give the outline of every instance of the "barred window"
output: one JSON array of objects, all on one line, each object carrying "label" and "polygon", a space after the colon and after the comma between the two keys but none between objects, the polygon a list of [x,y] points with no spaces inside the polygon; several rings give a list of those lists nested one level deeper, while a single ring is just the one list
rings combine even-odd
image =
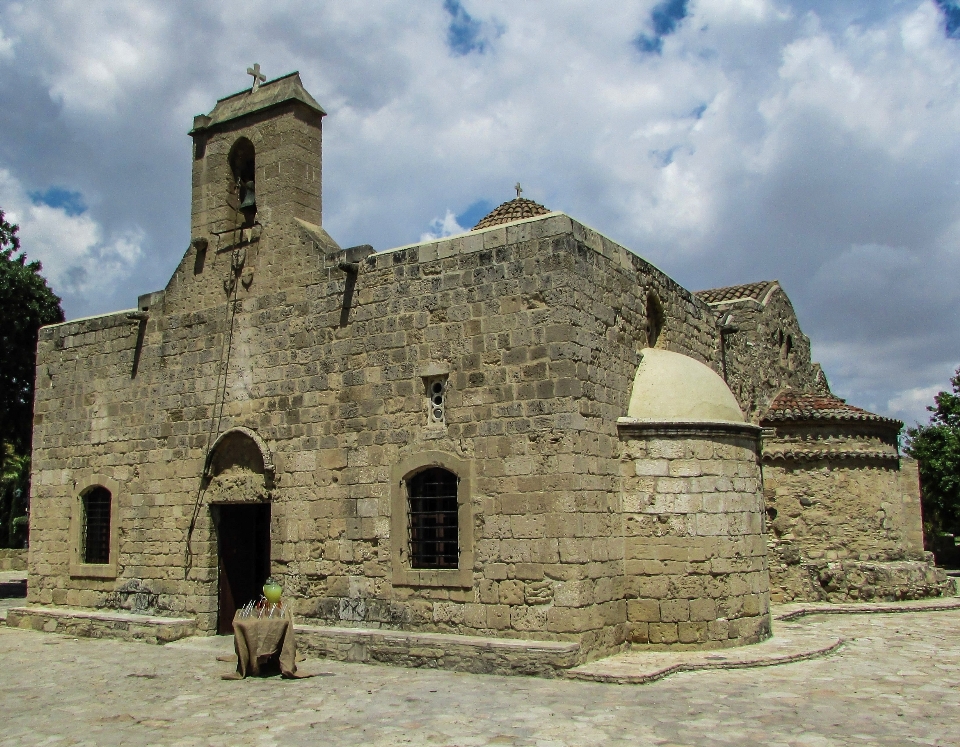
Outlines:
[{"label": "barred window", "polygon": [[105,488],[98,486],[83,495],[82,557],[85,564],[106,564],[110,562],[111,492]]},{"label": "barred window", "polygon": [[458,503],[457,496],[458,478],[456,474],[441,468],[429,468],[418,473],[407,480],[409,503],[408,513],[410,545],[410,560],[412,568],[457,568],[459,560]]}]

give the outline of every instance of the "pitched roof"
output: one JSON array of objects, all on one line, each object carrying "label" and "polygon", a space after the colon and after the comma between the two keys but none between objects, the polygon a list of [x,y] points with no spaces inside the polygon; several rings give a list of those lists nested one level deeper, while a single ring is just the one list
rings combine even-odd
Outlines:
[{"label": "pitched roof", "polygon": [[739,285],[703,290],[694,294],[706,303],[712,305],[744,300],[755,300],[761,303],[775,284],[779,282],[775,280],[769,280]]},{"label": "pitched roof", "polygon": [[848,404],[843,400],[831,394],[807,394],[788,389],[780,393],[774,400],[761,420],[761,425],[771,422],[824,420],[845,421],[867,421],[887,424],[893,426],[902,427],[901,421],[881,416]]},{"label": "pitched roof", "polygon": [[298,72],[295,71],[260,85],[255,92],[248,88],[218,100],[213,110],[207,115],[197,115],[194,119],[194,129],[190,132],[196,132],[219,125],[242,116],[273,107],[291,100],[295,100],[323,117],[327,113],[304,88]]},{"label": "pitched roof", "polygon": [[544,206],[526,198],[518,197],[500,205],[479,221],[472,230],[481,229],[547,214],[551,211]]}]

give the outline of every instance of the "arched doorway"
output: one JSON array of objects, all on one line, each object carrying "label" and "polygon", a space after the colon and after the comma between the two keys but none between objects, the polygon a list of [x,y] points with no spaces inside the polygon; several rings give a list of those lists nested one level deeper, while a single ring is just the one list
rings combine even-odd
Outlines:
[{"label": "arched doorway", "polygon": [[270,528],[271,518],[270,491],[273,469],[266,446],[255,433],[246,429],[235,429],[222,434],[216,441],[206,470],[207,492],[210,502],[217,553],[218,632],[225,635],[233,632],[232,623],[236,610],[260,596],[262,587],[271,572]]}]

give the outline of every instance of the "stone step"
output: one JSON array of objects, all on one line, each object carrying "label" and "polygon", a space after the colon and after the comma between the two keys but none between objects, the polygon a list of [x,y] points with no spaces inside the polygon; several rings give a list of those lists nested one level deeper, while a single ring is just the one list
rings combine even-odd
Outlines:
[{"label": "stone step", "polygon": [[908,600],[893,602],[878,601],[874,602],[850,602],[842,603],[820,602],[805,602],[771,605],[771,613],[775,621],[792,621],[805,616],[823,614],[875,614],[942,611],[960,609],[960,597],[952,596],[946,596],[926,599]]},{"label": "stone step", "polygon": [[491,638],[450,634],[301,625],[295,625],[298,650],[311,655],[342,661],[391,664],[412,667],[439,668],[465,672],[489,674],[555,676],[579,663],[580,646],[579,642]]},{"label": "stone step", "polygon": [[108,638],[162,644],[196,634],[196,621],[191,618],[173,618],[122,612],[94,611],[57,607],[30,606],[8,608],[6,616],[6,624],[11,627],[57,633],[77,637]]},{"label": "stone step", "polygon": [[[391,664],[412,667],[437,668],[476,673],[553,676],[580,663],[580,643],[573,641],[544,641],[524,639],[500,639],[450,634],[303,625],[297,624],[295,628],[298,651],[306,654],[340,661]],[[112,638],[161,644],[196,635],[196,623],[193,619],[152,616],[122,612],[96,611],[44,606],[23,606],[7,609],[7,626],[81,637]]]}]

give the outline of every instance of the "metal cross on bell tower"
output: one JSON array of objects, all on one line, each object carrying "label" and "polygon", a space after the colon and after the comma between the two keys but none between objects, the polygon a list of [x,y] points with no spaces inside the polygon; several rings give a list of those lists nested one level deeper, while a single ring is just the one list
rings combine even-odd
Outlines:
[{"label": "metal cross on bell tower", "polygon": [[252,68],[248,67],[246,72],[249,75],[253,76],[253,82],[251,90],[251,93],[256,92],[260,86],[261,83],[266,81],[266,76],[261,73],[259,63],[254,63]]}]

